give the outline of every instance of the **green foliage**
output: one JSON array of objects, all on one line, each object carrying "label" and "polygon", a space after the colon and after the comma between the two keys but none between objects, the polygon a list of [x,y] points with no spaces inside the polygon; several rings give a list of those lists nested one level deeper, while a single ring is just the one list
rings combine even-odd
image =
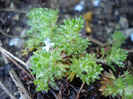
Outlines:
[{"label": "green foliage", "polygon": [[33,69],[32,74],[35,74],[36,76],[36,80],[33,82],[37,85],[37,89],[35,90],[39,91],[44,90],[47,92],[49,88],[48,85],[49,83],[53,88],[55,85],[55,78],[57,79],[61,79],[63,75],[64,77],[65,75],[64,71],[65,73],[66,71],[67,65],[63,65],[60,61],[62,58],[60,56],[60,52],[55,50],[54,50],[50,52],[47,52],[42,50],[38,52],[35,52],[30,62],[32,66],[31,67],[32,71]]},{"label": "green foliage", "polygon": [[81,34],[79,32],[83,27],[84,20],[82,20],[82,17],[77,18],[70,20],[71,19],[65,20],[64,21],[64,25],[60,25],[60,28],[56,23],[56,22],[58,18],[58,11],[53,11],[55,10],[44,8],[46,9],[41,8],[37,8],[32,10],[27,15],[30,20],[28,21],[28,25],[32,27],[26,32],[32,37],[27,41],[27,47],[31,49],[34,48],[40,48],[39,46],[43,43],[46,37],[50,39],[51,41],[55,43],[55,48],[57,47],[58,49],[63,51],[67,53],[68,55],[72,54],[85,53],[85,50],[88,46],[90,44],[88,39],[85,39],[81,38]]},{"label": "green foliage", "polygon": [[31,28],[27,31],[27,35],[31,36],[30,37],[30,38],[26,43],[28,48],[32,49],[32,46],[34,49],[34,45],[36,48],[39,47],[40,44],[43,43],[43,42],[46,37],[50,38],[53,37],[53,30],[54,32],[57,27],[58,27],[56,23],[58,19],[58,11],[57,11],[50,9],[44,8],[46,9],[40,8],[35,8],[31,10],[27,15],[27,16],[30,20],[27,22],[30,27]]},{"label": "green foliage", "polygon": [[118,31],[115,31],[114,34],[111,35],[112,38],[114,42],[113,45],[114,46],[119,48],[121,45],[122,43],[123,45],[124,41],[126,38],[123,34]]},{"label": "green foliage", "polygon": [[65,20],[64,21],[64,25],[60,25],[60,28],[58,28],[58,32],[61,34],[57,35],[57,36],[54,41],[56,44],[55,48],[56,47],[57,47],[61,50],[67,53],[68,55],[73,54],[85,53],[85,50],[88,46],[90,44],[88,39],[85,39],[81,38],[81,34],[79,32],[83,27],[84,20],[82,20],[82,17],[77,18],[77,16],[75,19],[69,20],[71,19]]},{"label": "green foliage", "polygon": [[[70,20],[71,19],[64,20],[64,24],[59,26],[58,26],[57,22],[58,18],[58,11],[55,11],[51,9],[35,8],[30,11],[27,16],[30,20],[27,22],[30,27],[30,29],[28,30],[26,35],[30,36],[26,43],[27,47],[26,49],[33,50],[33,49],[37,49],[37,50],[33,55],[30,62],[31,64],[32,74],[34,74],[36,78],[34,82],[37,87],[36,91],[40,91],[42,90],[48,92],[49,88],[49,84],[51,87],[55,87],[56,85],[55,81],[67,76],[70,81],[72,81],[75,76],[80,78],[82,81],[87,83],[88,84],[95,81],[95,79],[99,79],[99,75],[103,69],[100,64],[97,64],[95,54],[88,54],[86,53],[86,49],[90,43],[88,39],[85,39],[81,38],[80,30],[84,27],[83,26],[84,21],[81,17]],[[112,62],[116,63],[119,67],[124,67],[123,62],[126,58],[128,53],[119,48],[123,42],[124,38],[119,32],[116,32],[112,37],[115,43],[118,39],[119,40],[119,44],[113,44],[112,50],[108,52],[104,52],[104,48],[102,51],[106,56],[107,54],[106,60],[107,58],[107,64],[111,64]],[[65,53],[66,57],[63,57],[62,53]],[[120,37],[117,36],[122,36]]]},{"label": "green foliage", "polygon": [[[83,21],[82,17],[77,18],[77,17],[74,19],[70,20],[69,18],[66,20],[64,20],[64,25],[60,25],[60,29],[58,29],[61,33],[62,34],[71,34],[74,38],[75,34],[77,34],[83,27],[84,19]],[[80,35],[80,34],[79,33],[79,35]]]},{"label": "green foliage", "polygon": [[[31,10],[27,15],[30,20],[28,21],[28,25],[32,27],[27,31],[27,35],[31,36],[29,40],[27,42],[27,47],[30,49],[38,48],[38,51],[34,53],[30,62],[31,64],[32,74],[36,74],[36,79],[34,82],[37,86],[37,91],[45,90],[47,93],[49,89],[49,84],[52,88],[53,87],[57,84],[55,84],[55,79],[59,80],[60,79],[68,74],[68,79],[70,78],[72,81],[72,77],[77,76],[77,77],[81,77],[82,80],[88,84],[95,81],[95,79],[99,79],[98,74],[99,76],[101,69],[102,71],[101,65],[97,65],[95,60],[96,60],[94,55],[87,54],[83,57],[78,59],[78,55],[83,55],[81,54],[86,53],[86,49],[90,43],[88,39],[85,39],[81,38],[80,30],[84,27],[83,26],[84,21],[81,16],[80,18],[75,17],[75,19],[69,20],[71,19],[64,20],[64,25],[60,25],[59,28],[56,22],[58,18],[58,11],[56,11],[49,9],[38,8]],[[66,53],[67,56],[71,55],[73,56],[77,55],[77,57],[69,58],[67,59],[72,61],[72,64],[63,64],[63,57],[61,57],[61,53]],[[75,64],[77,64],[76,66],[78,67],[76,71],[75,70],[73,71],[74,67],[75,69]],[[87,74],[82,74],[82,70],[87,72]],[[79,69],[80,70],[79,72],[75,72]],[[79,63],[83,61],[83,62],[84,63],[80,64]],[[52,45],[53,49],[50,49]],[[82,69],[79,68],[82,66]],[[45,41],[45,45],[44,47],[44,43]]]},{"label": "green foliage", "polygon": [[105,52],[102,48],[101,50],[103,54],[103,55],[107,55],[106,60],[107,60],[106,65],[107,63],[110,67],[111,66],[112,69],[115,70],[114,67],[113,68],[111,64],[114,63],[118,65],[119,67],[123,67],[124,69],[125,66],[123,62],[127,57],[128,52],[123,50],[123,49],[120,48],[122,43],[124,43],[125,37],[123,34],[117,31],[112,35],[111,34],[113,41],[114,41],[112,45],[112,49],[107,50],[107,52]]},{"label": "green foliage", "polygon": [[31,25],[31,29],[27,32],[30,33],[40,34],[38,33],[34,33],[37,32],[41,32],[49,29],[50,28],[54,29],[58,26],[56,26],[56,22],[58,18],[58,11],[56,11],[51,9],[43,8],[45,9],[41,8],[34,8],[36,9],[32,9],[27,15],[27,16],[30,20],[27,22],[30,27]]},{"label": "green foliage", "polygon": [[[75,57],[74,57],[71,59],[72,63],[70,69],[69,73],[70,71],[71,73],[76,75],[76,77],[79,77],[82,81],[87,83],[89,86],[90,82],[94,82],[96,80],[94,79],[99,79],[99,76],[98,76],[101,72],[103,69],[99,63],[99,66],[96,62],[96,59],[94,53],[93,55],[89,54],[84,55],[86,56],[81,57],[78,59]],[[69,77],[70,80],[74,79],[72,78],[74,77]]]},{"label": "green foliage", "polygon": [[107,60],[109,64],[113,62],[119,66],[119,67],[123,67],[124,69],[124,63],[123,62],[127,57],[128,52],[123,50],[124,49],[113,47],[110,54],[107,58]]},{"label": "green foliage", "polygon": [[109,64],[113,62],[119,66],[119,67],[123,67],[124,68],[125,67],[123,62],[127,57],[128,52],[123,50],[123,49],[120,48],[122,43],[124,43],[124,41],[126,38],[123,34],[117,31],[112,35],[111,35],[114,42],[113,43],[112,50],[111,48],[110,55],[108,55],[107,60]]},{"label": "green foliage", "polygon": [[116,78],[112,79],[112,83],[113,82],[111,85],[107,84],[107,88],[103,90],[105,91],[104,92],[105,96],[112,95],[113,97],[116,96],[121,96],[122,98],[123,99],[133,99],[133,79],[132,75],[127,72],[125,72],[124,75],[124,77],[119,76],[119,78]]}]

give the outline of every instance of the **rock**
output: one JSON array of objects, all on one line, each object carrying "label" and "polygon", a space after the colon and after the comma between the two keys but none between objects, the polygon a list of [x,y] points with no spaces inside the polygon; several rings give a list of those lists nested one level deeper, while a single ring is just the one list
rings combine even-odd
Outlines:
[{"label": "rock", "polygon": [[79,0],[68,0],[70,1],[66,0],[48,0],[49,2],[50,8],[61,10],[64,12],[71,11],[73,10],[75,5],[76,5],[81,1]]},{"label": "rock", "polygon": [[13,18],[13,20],[18,21],[19,19],[19,15],[17,13]]},{"label": "rock", "polygon": [[133,28],[129,28],[125,30],[125,35],[126,37],[130,37],[130,36],[133,32]]},{"label": "rock", "polygon": [[10,4],[10,8],[13,9],[15,9],[14,3],[12,1]]},{"label": "rock", "polygon": [[74,10],[77,11],[81,12],[84,8],[85,1],[83,0],[82,0],[79,2],[80,3],[74,6]]},{"label": "rock", "polygon": [[21,48],[24,44],[24,40],[17,37],[16,37],[12,39],[11,39],[9,43],[9,46],[15,46],[19,48]]},{"label": "rock", "polygon": [[20,32],[22,29],[21,27],[16,27],[16,31]]},{"label": "rock", "polygon": [[127,18],[122,16],[123,17],[120,17],[119,23],[122,29],[127,29],[129,25]]},{"label": "rock", "polygon": [[132,43],[133,41],[133,32],[130,36]]},{"label": "rock", "polygon": [[101,0],[92,0],[92,3],[94,7],[98,7],[100,4]]},{"label": "rock", "polygon": [[112,32],[112,27],[108,26],[105,27],[107,34],[111,34],[113,31]]},{"label": "rock", "polygon": [[73,10],[73,7],[81,1],[79,0],[68,0],[70,1],[66,0],[58,0],[60,7],[61,8],[64,10],[71,10],[69,11]]}]

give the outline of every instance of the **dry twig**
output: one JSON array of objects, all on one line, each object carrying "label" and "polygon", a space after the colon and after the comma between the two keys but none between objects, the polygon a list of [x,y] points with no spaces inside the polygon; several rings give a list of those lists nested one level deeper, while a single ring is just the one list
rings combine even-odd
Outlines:
[{"label": "dry twig", "polygon": [[82,84],[78,93],[77,94],[76,98],[74,99],[79,99],[79,96],[85,84],[85,82],[83,83]]},{"label": "dry twig", "polygon": [[123,50],[130,52],[131,53],[133,53],[133,49],[128,50],[126,49]]},{"label": "dry twig", "polygon": [[108,43],[103,43],[93,38],[91,37],[93,36],[87,36],[88,39],[92,41],[91,42],[95,43],[100,46],[102,47],[113,43],[113,41],[107,42]]},{"label": "dry twig", "polygon": [[4,90],[6,94],[10,96],[11,99],[17,99],[10,90],[8,90],[6,86],[0,81],[0,87]]},{"label": "dry twig", "polygon": [[[17,99],[11,91],[0,81],[0,85],[1,87],[5,92],[6,93],[9,95],[11,99]],[[2,56],[4,59],[5,64],[8,64],[8,61],[6,57],[2,54]],[[0,41],[0,47],[2,47],[1,40]]]},{"label": "dry twig", "polygon": [[66,81],[62,79],[65,83],[69,84],[69,86],[70,86],[78,93],[75,87]]},{"label": "dry twig", "polygon": [[[113,41],[107,42],[108,43],[103,43],[93,38],[91,37],[93,36],[86,36],[90,41],[91,39],[91,42],[95,43],[100,46],[102,47],[105,46],[109,45],[113,43]],[[124,49],[125,51],[129,51],[127,52],[133,53],[133,49],[127,50],[128,49]]]},{"label": "dry twig", "polygon": [[5,8],[7,9],[0,9],[0,11],[4,11],[11,12],[16,12],[26,14],[28,13],[25,11],[20,10],[16,9],[11,9]]},{"label": "dry twig", "polygon": [[19,92],[21,96],[21,99],[23,96],[23,99],[32,99],[30,95],[29,95],[27,91],[24,87],[22,83],[16,73],[13,69],[12,67],[11,70],[10,69],[9,73],[14,82],[18,88]]},{"label": "dry twig", "polygon": [[[12,58],[4,51],[2,47],[0,47],[0,50],[2,53],[4,55],[10,60],[17,66],[25,72],[28,76],[34,80],[35,78],[28,72],[20,65]],[[19,62],[20,62],[20,61],[19,60]]]},{"label": "dry twig", "polygon": [[6,50],[4,48],[0,47],[1,50],[5,53],[9,55],[14,59],[21,63],[22,64],[27,68],[28,67],[27,64],[20,59],[16,57],[12,54]]},{"label": "dry twig", "polygon": [[[2,56],[4,60],[5,64],[8,64],[9,62],[7,58],[2,54]],[[1,40],[0,39],[0,49],[2,46]]]},{"label": "dry twig", "polygon": [[[18,88],[19,92],[20,92],[21,98],[26,99],[31,99],[31,98],[27,91],[24,87],[22,83],[13,69],[13,67],[9,72],[10,75],[13,80]],[[8,58],[15,64],[20,68],[26,72],[28,73],[25,69],[20,66],[17,62],[10,57],[11,56],[13,57],[18,61],[24,64],[24,62],[19,59],[16,59],[18,58],[14,56],[10,53],[4,49],[3,50],[2,45],[0,41],[0,50],[2,53],[2,55],[6,55],[4,57],[6,58],[4,58],[6,65],[8,62],[7,58]],[[8,90],[4,84],[0,81],[0,85],[4,91],[8,94],[10,94],[8,95],[12,98],[10,99],[16,99],[16,97]],[[5,53],[8,53],[10,56],[9,56]]]},{"label": "dry twig", "polygon": [[0,28],[0,33],[1,33],[6,36],[12,38],[19,37],[21,36],[16,35],[18,36],[13,36],[8,34],[3,31],[1,27]]}]

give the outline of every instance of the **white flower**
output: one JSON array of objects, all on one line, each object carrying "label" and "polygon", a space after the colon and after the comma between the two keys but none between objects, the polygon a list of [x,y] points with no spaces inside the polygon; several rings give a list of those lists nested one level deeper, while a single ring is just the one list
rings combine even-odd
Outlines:
[{"label": "white flower", "polygon": [[43,50],[45,49],[47,52],[51,50],[49,49],[56,44],[52,43],[50,43],[50,39],[48,38],[46,38],[46,40],[44,42],[46,46],[42,47],[42,51]]}]

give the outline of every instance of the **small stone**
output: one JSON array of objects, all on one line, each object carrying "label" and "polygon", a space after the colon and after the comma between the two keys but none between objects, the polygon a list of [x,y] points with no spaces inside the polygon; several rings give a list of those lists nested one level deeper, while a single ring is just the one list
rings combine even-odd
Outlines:
[{"label": "small stone", "polygon": [[119,23],[122,29],[127,29],[129,25],[128,22],[127,18],[125,17],[120,17]]},{"label": "small stone", "polygon": [[17,13],[13,18],[13,20],[18,21],[19,19],[19,17]]},{"label": "small stone", "polygon": [[111,26],[107,26],[105,27],[107,34],[111,34],[113,31],[112,32],[112,27]]},{"label": "small stone", "polygon": [[101,1],[102,0],[93,0],[92,2],[94,7],[98,7]]},{"label": "small stone", "polygon": [[12,1],[10,4],[10,8],[13,9],[15,9],[14,3]]},{"label": "small stone", "polygon": [[79,4],[80,5],[76,5],[74,8],[75,11],[77,11],[81,12],[84,8],[83,6]]},{"label": "small stone", "polygon": [[125,30],[125,35],[126,37],[130,37],[130,36],[133,32],[133,28],[129,28]]},{"label": "small stone", "polygon": [[74,6],[74,10],[77,11],[81,12],[84,8],[84,5],[85,1],[81,0],[78,5]]},{"label": "small stone", "polygon": [[133,32],[130,36],[132,43],[133,41]]},{"label": "small stone", "polygon": [[20,27],[16,27],[16,31],[21,31],[22,28]]},{"label": "small stone", "polygon": [[24,40],[17,37],[16,37],[12,39],[11,39],[9,43],[9,46],[15,46],[19,48],[21,48],[24,44]]}]

